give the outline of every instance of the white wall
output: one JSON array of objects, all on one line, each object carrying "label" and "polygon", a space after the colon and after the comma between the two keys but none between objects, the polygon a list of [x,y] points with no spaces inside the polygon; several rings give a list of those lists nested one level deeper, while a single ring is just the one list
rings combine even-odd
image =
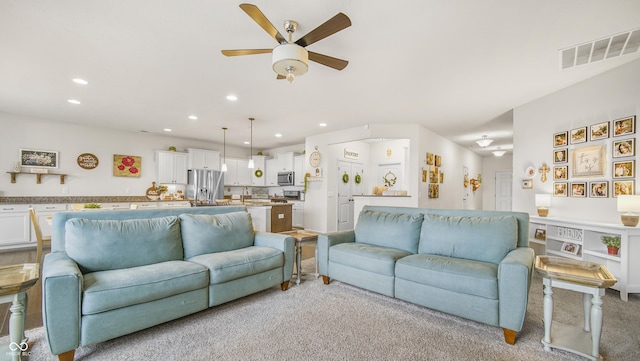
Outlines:
[{"label": "white wall", "polygon": [[[534,202],[534,193],[552,193],[553,179],[550,172],[550,180],[542,184],[539,173],[534,178],[533,189],[528,190],[522,189],[521,182],[524,177],[524,171],[530,163],[538,169],[544,161],[549,167],[553,167],[553,134],[559,132],[634,115],[640,116],[640,59],[514,109],[514,150],[513,161],[514,181],[513,185],[514,193],[513,209],[536,214]],[[590,198],[552,197],[552,205],[549,216],[556,217],[619,223],[620,216],[616,209],[616,199],[611,197],[611,193],[609,198]],[[606,163],[604,176],[591,178],[570,178],[569,182],[576,181],[608,180],[611,188],[611,138],[604,141],[586,143],[586,145],[606,144]],[[573,164],[569,163],[570,171]]]},{"label": "white wall", "polygon": [[483,157],[483,163],[482,167],[483,181],[481,188],[483,197],[482,208],[484,210],[495,210],[495,189],[496,183],[495,176],[496,172],[512,172],[513,162],[513,155],[505,155],[501,157],[496,157],[492,155],[490,156]]},{"label": "white wall", "polygon": [[[167,150],[169,146],[175,146],[180,151],[184,151],[187,147],[222,151],[222,144],[210,143],[144,133],[116,131],[111,129],[91,127],[73,124],[52,122],[43,120],[23,117],[0,112],[0,126],[2,136],[0,144],[0,169],[7,171],[12,170],[14,163],[19,162],[19,148],[50,150],[59,151],[59,168],[50,172],[68,174],[63,185],[59,184],[59,176],[46,176],[42,178],[42,184],[36,184],[35,176],[27,175],[18,175],[16,184],[11,184],[9,174],[3,173],[0,177],[0,196],[93,196],[97,195],[116,196],[143,196],[156,178],[155,150]],[[113,177],[113,154],[137,155],[142,157],[142,169],[141,178]],[[77,156],[83,153],[92,153],[99,158],[99,166],[92,170],[86,170],[79,167],[76,162]],[[248,157],[248,149],[227,146],[227,157]],[[68,190],[67,194],[63,193],[64,188]]]}]

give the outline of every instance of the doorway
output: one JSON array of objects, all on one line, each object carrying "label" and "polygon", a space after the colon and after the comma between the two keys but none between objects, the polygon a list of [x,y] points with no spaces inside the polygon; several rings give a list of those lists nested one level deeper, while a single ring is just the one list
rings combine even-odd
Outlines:
[{"label": "doorway", "polygon": [[500,171],[495,173],[495,210],[500,211],[512,211],[512,172],[502,172]]},{"label": "doorway", "polygon": [[354,207],[353,194],[362,194],[363,185],[360,181],[356,181],[356,178],[362,179],[363,169],[363,165],[359,163],[355,163],[339,160],[338,165],[337,180],[338,184],[337,188],[338,192],[337,231],[350,230],[354,228]]}]

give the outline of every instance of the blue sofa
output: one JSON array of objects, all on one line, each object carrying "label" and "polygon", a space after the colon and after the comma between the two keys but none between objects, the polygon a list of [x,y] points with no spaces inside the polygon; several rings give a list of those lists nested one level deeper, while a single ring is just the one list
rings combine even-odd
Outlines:
[{"label": "blue sofa", "polygon": [[392,297],[483,323],[503,328],[505,341],[514,345],[517,332],[521,330],[525,316],[534,262],[534,250],[528,247],[528,231],[529,217],[528,213],[461,210],[442,210],[400,207],[364,206],[354,230],[326,233],[318,237],[318,254],[319,266],[325,285],[333,279]]},{"label": "blue sofa", "polygon": [[285,291],[292,276],[294,238],[285,235],[254,231],[250,216],[245,207],[224,206],[177,209],[97,211],[56,213],[53,217],[52,230],[52,252],[44,258],[42,279],[44,328],[50,351],[61,360],[72,360],[77,347],[105,341],[206,309],[278,285]]}]

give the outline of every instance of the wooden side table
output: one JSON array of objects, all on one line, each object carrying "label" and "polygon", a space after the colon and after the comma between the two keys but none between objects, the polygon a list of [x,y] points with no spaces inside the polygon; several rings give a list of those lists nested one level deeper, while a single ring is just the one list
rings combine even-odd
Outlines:
[{"label": "wooden side table", "polygon": [[[285,234],[292,236],[295,240],[296,269],[297,274],[296,283],[298,285],[300,284],[301,276],[302,247],[303,246],[309,244],[316,244],[318,234],[313,232],[301,230],[295,230],[282,232],[280,233]],[[318,278],[319,276],[318,269],[317,250],[317,246],[315,252],[315,277]]]},{"label": "wooden side table", "polygon": [[[543,277],[544,293],[543,303],[544,311],[544,321],[545,333],[542,342],[545,351],[551,351],[551,348],[557,348],[577,354],[592,360],[603,360],[599,352],[603,316],[602,311],[602,297],[605,293],[605,288],[609,287],[616,283],[615,279],[604,265],[589,262],[572,260],[560,257],[536,256],[535,270]],[[553,291],[554,287],[583,293],[584,326],[582,328],[553,321]]]}]

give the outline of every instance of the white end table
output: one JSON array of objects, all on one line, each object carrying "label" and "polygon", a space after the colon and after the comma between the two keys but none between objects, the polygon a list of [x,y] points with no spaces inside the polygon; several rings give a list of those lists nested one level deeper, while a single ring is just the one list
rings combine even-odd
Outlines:
[{"label": "white end table", "polygon": [[[536,256],[535,270],[543,277],[544,293],[543,303],[544,311],[544,321],[545,333],[542,342],[545,351],[551,351],[551,348],[556,348],[577,354],[592,360],[603,360],[599,352],[603,316],[602,309],[602,298],[605,293],[605,288],[610,287],[617,282],[604,265],[582,261],[576,261],[560,257]],[[583,293],[584,327],[580,327],[564,324],[553,320],[553,291],[554,287]]]}]

